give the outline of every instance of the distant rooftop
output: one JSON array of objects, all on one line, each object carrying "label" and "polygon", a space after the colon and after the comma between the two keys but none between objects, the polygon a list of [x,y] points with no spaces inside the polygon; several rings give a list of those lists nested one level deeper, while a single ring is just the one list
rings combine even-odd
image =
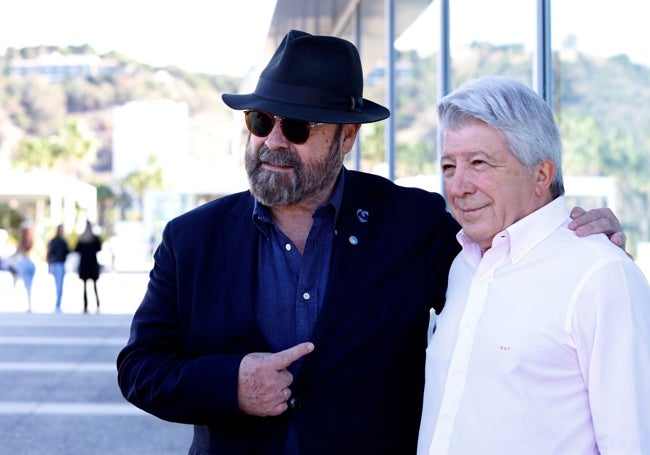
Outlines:
[{"label": "distant rooftop", "polygon": [[51,82],[59,82],[79,76],[90,76],[115,71],[119,65],[117,61],[112,59],[104,59],[97,55],[93,54],[68,54],[64,55],[57,52],[52,53],[28,59],[22,58],[12,58],[9,64],[11,75],[15,77],[27,77],[38,74],[42,76]]}]

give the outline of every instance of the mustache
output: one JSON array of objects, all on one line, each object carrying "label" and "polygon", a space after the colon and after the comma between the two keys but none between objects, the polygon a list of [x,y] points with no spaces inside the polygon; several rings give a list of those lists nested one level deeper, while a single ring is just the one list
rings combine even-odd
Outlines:
[{"label": "mustache", "polygon": [[271,150],[265,145],[258,150],[257,157],[258,166],[264,163],[272,165],[293,167],[296,169],[301,169],[302,164],[298,156],[293,152],[288,149],[283,149]]}]

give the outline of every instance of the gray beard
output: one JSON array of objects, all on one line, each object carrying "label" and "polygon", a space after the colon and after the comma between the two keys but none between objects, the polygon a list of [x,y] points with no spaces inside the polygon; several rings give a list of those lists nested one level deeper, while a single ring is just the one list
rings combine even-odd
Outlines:
[{"label": "gray beard", "polygon": [[[288,149],[281,149],[272,151],[264,144],[257,152],[251,149],[250,135],[246,146],[245,163],[251,193],[261,203],[269,207],[293,205],[303,202],[317,201],[321,199],[324,191],[330,190],[334,184],[343,164],[343,156],[341,152],[341,141],[342,125],[339,125],[334,135],[335,139],[330,146],[329,152],[324,159],[312,162],[308,165],[303,164],[297,154]],[[262,168],[263,163],[293,167],[293,173],[272,171]]]}]

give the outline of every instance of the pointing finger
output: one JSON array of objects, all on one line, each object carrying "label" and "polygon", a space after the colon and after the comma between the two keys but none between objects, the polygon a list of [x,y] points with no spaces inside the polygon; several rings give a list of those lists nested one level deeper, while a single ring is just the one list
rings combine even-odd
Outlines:
[{"label": "pointing finger", "polygon": [[279,371],[285,369],[294,362],[299,359],[310,353],[314,350],[314,345],[310,342],[304,342],[282,351],[276,353],[271,356],[270,360]]}]

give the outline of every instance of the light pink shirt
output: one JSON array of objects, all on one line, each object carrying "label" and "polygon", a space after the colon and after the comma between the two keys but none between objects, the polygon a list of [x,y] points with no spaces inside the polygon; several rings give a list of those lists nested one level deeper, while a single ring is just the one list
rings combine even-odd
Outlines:
[{"label": "light pink shirt", "polygon": [[587,454],[650,454],[650,285],[634,262],[602,234],[580,239],[567,228],[569,215],[564,198],[560,197],[495,236],[492,247],[481,257],[479,246],[465,238],[462,231],[457,236],[464,249],[456,258],[450,271],[447,301],[427,350],[426,381],[418,454],[524,454],[528,455]]}]

